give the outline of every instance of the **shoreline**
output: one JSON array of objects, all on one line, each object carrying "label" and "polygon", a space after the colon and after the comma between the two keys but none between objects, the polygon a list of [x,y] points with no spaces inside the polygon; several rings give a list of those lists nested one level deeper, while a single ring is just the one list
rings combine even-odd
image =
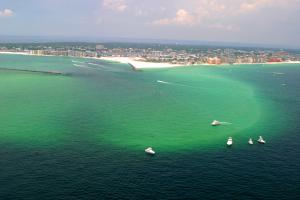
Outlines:
[{"label": "shoreline", "polygon": [[[69,57],[72,58],[76,58],[93,59],[112,62],[121,63],[130,65],[134,70],[147,69],[171,68],[178,67],[202,66],[214,66],[216,67],[221,66],[225,66],[246,65],[268,65],[289,64],[300,64],[300,61],[277,62],[257,63],[235,63],[231,64],[227,63],[219,64],[210,64],[206,63],[196,64],[189,64],[185,65],[179,64],[166,63],[158,62],[147,62],[140,58],[128,57]],[[0,51],[0,56],[1,54],[14,55],[35,56],[52,56],[54,57],[56,55],[38,55],[32,54],[25,52],[18,52]]]},{"label": "shoreline", "polygon": [[196,64],[190,64],[184,65],[178,64],[164,63],[160,63],[148,62],[144,61],[134,60],[134,58],[126,57],[99,57],[101,58],[96,58],[94,59],[108,61],[112,62],[116,62],[125,64],[129,64],[131,66],[135,69],[157,68],[164,68],[181,67],[200,66],[216,66],[214,67],[222,66],[226,66],[245,65],[268,65],[287,64],[300,64],[300,61],[279,62],[256,63],[235,63],[231,64],[227,63],[219,64],[210,64],[206,63]]},{"label": "shoreline", "polygon": [[0,51],[0,54],[4,54],[13,55],[33,55],[25,52],[14,52]]},{"label": "shoreline", "polygon": [[0,51],[0,56],[1,54],[12,55],[17,55],[32,56],[48,56],[46,57],[51,56],[51,57],[54,56],[56,55],[38,55],[25,52],[10,52]]}]

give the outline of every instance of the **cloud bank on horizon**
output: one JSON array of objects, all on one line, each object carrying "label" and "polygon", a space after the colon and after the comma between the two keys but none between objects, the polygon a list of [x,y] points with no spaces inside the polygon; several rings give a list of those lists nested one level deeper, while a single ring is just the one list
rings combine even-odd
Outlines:
[{"label": "cloud bank on horizon", "polygon": [[183,40],[219,41],[294,45],[298,43],[300,32],[300,0],[162,0],[91,0],[87,1],[81,0],[27,0],[26,2],[14,0],[2,0],[0,3],[0,25],[4,28],[0,30],[0,34],[25,35],[50,35],[108,37],[143,38]]},{"label": "cloud bank on horizon", "polygon": [[14,15],[12,14],[14,14],[12,10],[6,8],[2,10],[0,10],[0,17],[10,17]]}]

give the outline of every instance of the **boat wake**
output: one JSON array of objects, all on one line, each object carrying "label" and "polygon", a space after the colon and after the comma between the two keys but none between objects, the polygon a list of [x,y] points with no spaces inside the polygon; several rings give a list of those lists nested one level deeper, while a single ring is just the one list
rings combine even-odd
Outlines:
[{"label": "boat wake", "polygon": [[89,62],[88,64],[91,65],[95,66],[104,67],[103,65],[98,64]]},{"label": "boat wake", "polygon": [[279,72],[272,72],[273,75],[285,75],[285,73]]},{"label": "boat wake", "polygon": [[172,83],[164,81],[158,80],[157,79],[157,83],[168,84],[172,84]]},{"label": "boat wake", "polygon": [[197,89],[199,89],[199,87],[196,87],[188,85],[178,83],[168,82],[166,81],[158,80],[155,82],[162,84],[172,85],[176,86],[187,87]]},{"label": "boat wake", "polygon": [[228,122],[220,122],[221,125],[232,125],[232,123]]},{"label": "boat wake", "polygon": [[85,63],[85,62],[74,60],[71,61],[74,63],[86,64]]}]

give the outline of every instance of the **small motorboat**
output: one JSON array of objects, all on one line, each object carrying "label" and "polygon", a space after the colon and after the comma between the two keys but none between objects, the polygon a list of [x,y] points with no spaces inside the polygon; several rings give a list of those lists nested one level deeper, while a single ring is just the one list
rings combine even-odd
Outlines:
[{"label": "small motorboat", "polygon": [[212,126],[216,126],[221,125],[221,122],[220,122],[216,120],[214,120],[211,124]]},{"label": "small motorboat", "polygon": [[253,141],[251,137],[248,141],[248,144],[253,145]]},{"label": "small motorboat", "polygon": [[145,149],[145,151],[147,154],[154,155],[155,153],[155,151],[151,148],[153,147],[149,147]]},{"label": "small motorboat", "polygon": [[232,146],[233,142],[233,141],[232,137],[229,137],[227,141],[227,146]]},{"label": "small motorboat", "polygon": [[257,139],[258,143],[263,144],[267,143],[266,142],[262,137],[263,136],[259,136],[259,137],[258,141]]}]

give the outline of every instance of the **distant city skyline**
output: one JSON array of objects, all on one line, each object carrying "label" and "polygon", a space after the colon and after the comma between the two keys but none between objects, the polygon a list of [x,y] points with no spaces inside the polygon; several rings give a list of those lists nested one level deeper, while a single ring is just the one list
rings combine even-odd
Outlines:
[{"label": "distant city skyline", "polygon": [[45,0],[41,1],[35,0],[20,1],[16,0],[0,0],[0,35],[25,36],[38,36],[94,38],[114,38],[170,40],[205,41],[257,44],[267,44],[276,46],[295,47],[300,47],[299,39],[300,31],[300,0],[187,0],[166,0],[162,1],[154,0],[149,1],[143,0]]}]

